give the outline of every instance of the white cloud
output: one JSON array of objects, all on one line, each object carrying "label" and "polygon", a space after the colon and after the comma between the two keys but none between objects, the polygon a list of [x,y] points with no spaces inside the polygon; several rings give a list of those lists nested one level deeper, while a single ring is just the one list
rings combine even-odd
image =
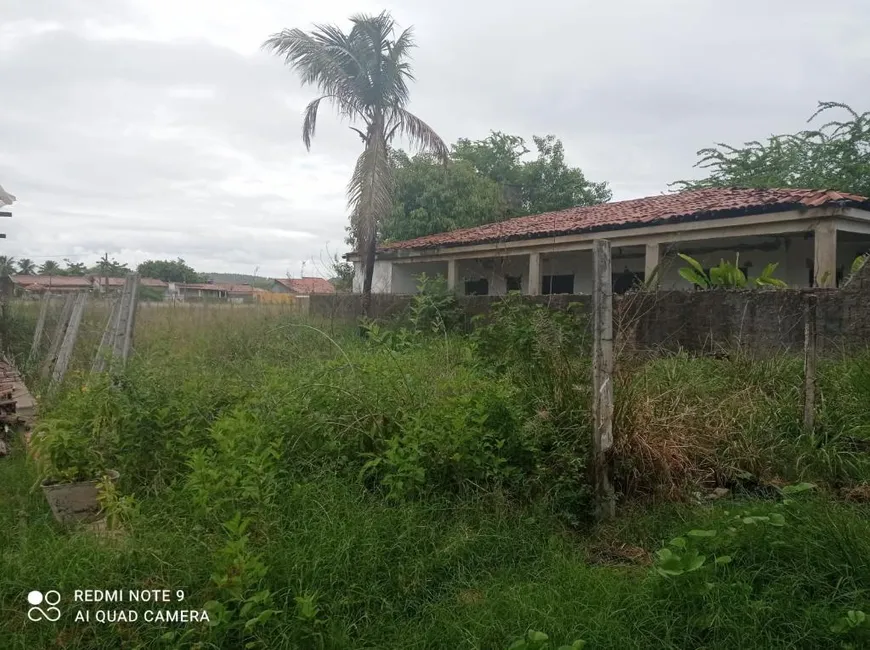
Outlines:
[{"label": "white cloud", "polygon": [[737,2],[682,0],[565,3],[559,0],[494,5],[478,0],[361,4],[347,0],[317,4],[289,0],[185,0],[5,0],[1,30],[0,182],[19,199],[6,229],[5,253],[39,259],[70,257],[91,262],[105,251],[134,263],[146,258],[183,256],[197,268],[281,275],[325,258],[325,249],[342,252],[346,217],[344,189],[360,145],[356,136],[326,112],[310,153],[300,143],[300,113],[313,93],[258,47],[268,35],[285,27],[309,27],[312,22],[344,22],[351,13],[388,8],[402,25],[415,24],[417,40],[412,108],[449,140],[484,137],[491,128],[524,135],[554,133],[564,140],[569,162],[580,165],[590,179],[610,181],[617,199],[665,192],[669,181],[693,175],[694,151],[717,141],[738,142],[801,128],[818,100],[838,99],[865,110],[870,107],[870,47],[856,26],[870,18],[870,8],[862,0]]}]

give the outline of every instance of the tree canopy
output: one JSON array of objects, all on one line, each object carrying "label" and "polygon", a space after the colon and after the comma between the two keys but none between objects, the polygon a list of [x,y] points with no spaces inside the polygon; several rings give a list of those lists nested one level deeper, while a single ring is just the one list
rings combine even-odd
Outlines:
[{"label": "tree canopy", "polygon": [[353,289],[354,269],[353,265],[340,259],[337,253],[330,258],[329,265],[329,282],[332,283],[338,293],[351,293]]},{"label": "tree canopy", "polygon": [[0,256],[0,275],[9,275],[16,274],[17,270],[16,266],[17,262],[15,258],[10,256]]},{"label": "tree canopy", "polygon": [[116,259],[108,257],[107,253],[92,267],[88,269],[88,273],[104,277],[125,277],[130,271],[126,263],[119,263]]},{"label": "tree canopy", "polygon": [[834,189],[870,197],[870,112],[859,113],[846,104],[837,102],[820,102],[818,108],[808,120],[810,124],[822,116],[827,118],[839,113],[841,119],[831,119],[814,130],[809,129],[793,134],[773,135],[764,142],[752,141],[736,146],[721,143],[698,151],[699,160],[695,166],[708,171],[709,176],[700,180],[680,180],[671,185],[677,189],[697,189],[713,187],[741,187],[762,188],[785,187],[816,189]]},{"label": "tree canopy", "polygon": [[71,276],[84,276],[87,272],[87,268],[85,264],[81,262],[74,262],[67,258],[63,258],[66,266],[63,272],[64,275]]},{"label": "tree canopy", "polygon": [[23,275],[31,275],[35,274],[36,269],[36,265],[31,259],[27,258],[22,258],[17,261],[18,267],[18,272]]},{"label": "tree canopy", "polygon": [[508,205],[500,185],[491,179],[478,173],[472,164],[464,160],[457,160],[445,166],[431,156],[421,154],[411,157],[400,151],[393,156],[396,169],[396,180],[393,209],[381,225],[383,238],[389,240],[401,240],[500,220],[509,214]]},{"label": "tree canopy", "polygon": [[168,282],[186,282],[188,283],[205,281],[203,276],[198,273],[181,258],[174,260],[148,260],[139,264],[136,271],[143,277],[159,279]]},{"label": "tree canopy", "polygon": [[434,157],[422,154],[411,157],[403,151],[393,152],[392,161],[395,171],[394,207],[381,223],[382,238],[390,240],[402,240],[449,230],[495,222],[507,218],[605,202],[612,198],[607,183],[589,182],[580,169],[569,167],[565,161],[563,143],[551,134],[544,137],[532,136],[538,155],[534,160],[523,160],[529,151],[522,137],[493,131],[488,137],[481,140],[459,139],[451,148],[450,160],[446,166]]}]

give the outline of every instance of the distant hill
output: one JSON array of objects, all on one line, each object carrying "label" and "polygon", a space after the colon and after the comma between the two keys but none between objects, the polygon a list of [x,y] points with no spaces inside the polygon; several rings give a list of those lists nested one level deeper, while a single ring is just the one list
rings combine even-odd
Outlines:
[{"label": "distant hill", "polygon": [[205,276],[215,283],[238,284],[247,284],[264,288],[269,288],[272,283],[272,279],[261,276],[256,276],[243,274],[223,273],[204,273]]}]

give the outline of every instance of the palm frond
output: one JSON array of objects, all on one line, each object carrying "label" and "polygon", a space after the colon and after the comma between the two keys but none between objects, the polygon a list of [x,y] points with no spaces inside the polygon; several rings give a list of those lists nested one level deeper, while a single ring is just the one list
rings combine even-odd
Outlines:
[{"label": "palm frond", "polygon": [[413,37],[413,28],[409,27],[401,33],[395,41],[387,43],[387,55],[384,62],[384,74],[389,82],[390,92],[399,106],[405,106],[409,100],[409,91],[408,82],[415,80],[409,60],[410,51],[415,45]]},{"label": "palm frond", "polygon": [[336,108],[342,116],[351,117],[363,110],[358,93],[357,85],[360,75],[360,63],[354,49],[354,43],[338,29],[325,26],[309,34],[300,29],[285,30],[273,35],[263,43],[262,48],[282,57],[287,65],[298,73],[303,85],[314,85],[324,94],[340,99],[336,104]]},{"label": "palm frond", "polygon": [[331,99],[341,114],[342,99],[334,95],[323,95],[309,102],[304,112],[302,132],[303,143],[308,151],[311,147],[311,141],[315,134],[317,117],[320,102],[325,99]]},{"label": "palm frond", "polygon": [[360,43],[360,51],[365,53],[361,62],[370,83],[370,104],[385,107],[396,105],[405,105],[409,98],[408,81],[413,79],[410,65],[407,61],[410,49],[414,47],[413,28],[406,29],[396,39],[392,38],[396,28],[396,23],[386,11],[377,15],[359,14],[350,18],[354,25],[352,32],[355,42]]},{"label": "palm frond", "polygon": [[423,151],[433,154],[443,162],[447,161],[449,154],[449,149],[434,129],[421,119],[402,107],[395,107],[391,112],[387,133],[387,143],[397,131],[409,139],[412,145]]},{"label": "palm frond", "polygon": [[361,130],[355,127],[351,126],[352,127],[348,127],[353,131],[354,131],[360,136],[361,140],[363,143],[367,143],[368,139],[368,136]]},{"label": "palm frond", "polygon": [[389,162],[389,151],[383,138],[375,134],[369,141],[363,152],[359,157],[347,189],[348,202],[354,231],[363,247],[371,240],[372,246],[377,232],[377,224],[379,219],[389,213],[392,207],[393,172]]}]

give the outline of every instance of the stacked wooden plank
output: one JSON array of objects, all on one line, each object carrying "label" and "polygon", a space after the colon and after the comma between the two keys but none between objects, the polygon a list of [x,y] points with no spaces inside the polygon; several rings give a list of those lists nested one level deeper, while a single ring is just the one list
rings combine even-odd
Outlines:
[{"label": "stacked wooden plank", "polygon": [[36,402],[26,387],[20,374],[8,360],[2,359],[0,363],[0,424],[9,425],[23,424],[27,427],[31,424],[36,412]]}]

